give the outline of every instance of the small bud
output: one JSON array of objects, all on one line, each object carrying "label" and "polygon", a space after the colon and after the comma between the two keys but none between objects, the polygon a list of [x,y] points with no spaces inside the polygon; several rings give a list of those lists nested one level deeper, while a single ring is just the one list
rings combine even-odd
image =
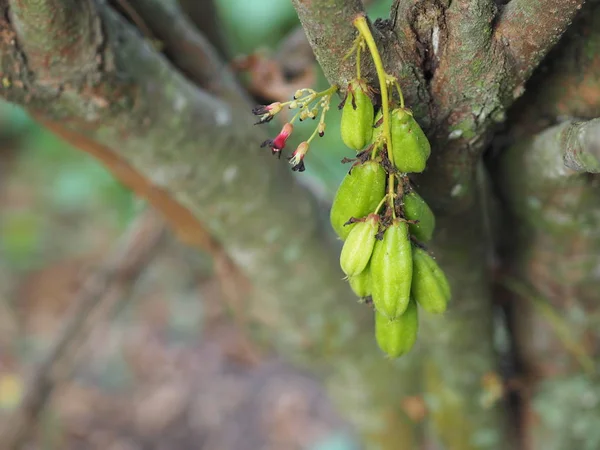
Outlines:
[{"label": "small bud", "polygon": [[326,125],[325,122],[320,122],[317,127],[318,135],[321,137],[323,137],[325,133],[325,129]]},{"label": "small bud", "polygon": [[302,172],[305,170],[305,166],[303,160],[309,149],[309,143],[305,141],[300,143],[290,158],[288,158],[289,163],[293,166],[292,169],[294,171]]},{"label": "small bud", "polygon": [[289,109],[293,109],[298,108],[299,104],[296,100],[292,101],[289,105]]},{"label": "small bud", "polygon": [[281,157],[281,151],[285,146],[287,140],[290,136],[293,131],[293,125],[290,123],[285,123],[283,127],[279,134],[273,139],[268,139],[264,141],[261,145],[261,147],[269,146],[271,149],[273,154],[278,153]]},{"label": "small bud", "polygon": [[298,89],[295,93],[293,97],[295,99],[296,99],[300,98],[303,94],[304,90],[302,89]]}]

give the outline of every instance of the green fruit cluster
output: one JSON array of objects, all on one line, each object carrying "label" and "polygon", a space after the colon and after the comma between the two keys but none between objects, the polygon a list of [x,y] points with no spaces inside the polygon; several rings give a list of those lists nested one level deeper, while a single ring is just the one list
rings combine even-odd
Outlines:
[{"label": "green fruit cluster", "polygon": [[[407,174],[424,171],[431,149],[427,138],[409,110],[401,107],[392,110],[390,114],[388,146],[380,126],[381,112],[375,116],[368,88],[362,80],[355,80],[349,86],[348,97],[343,105],[341,128],[342,139],[346,145],[359,152],[353,166],[342,182],[335,197],[330,214],[332,227],[344,243],[340,257],[340,264],[356,296],[371,301],[375,310],[375,334],[378,345],[390,357],[396,358],[409,351],[415,343],[418,329],[418,306],[429,313],[444,313],[451,296],[449,283],[440,267],[423,246],[431,239],[435,228],[435,216],[425,201],[411,186]],[[391,147],[391,156],[385,152]]]}]

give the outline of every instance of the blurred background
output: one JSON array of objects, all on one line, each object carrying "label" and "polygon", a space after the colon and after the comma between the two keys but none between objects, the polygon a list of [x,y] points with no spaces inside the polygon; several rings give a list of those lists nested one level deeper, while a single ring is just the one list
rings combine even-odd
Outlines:
[{"label": "blurred background", "polygon": [[[30,427],[25,448],[50,450],[69,449],[135,450],[140,449],[292,449],[339,450],[359,448],[356,438],[328,402],[320,386],[310,378],[260,354],[245,337],[244,328],[235,317],[235,292],[241,284],[213,254],[191,250],[179,243],[156,215],[119,183],[95,159],[67,145],[34,122],[22,109],[0,102],[0,423],[20,404],[26,382],[63,329],[68,308],[85,289],[91,273],[99,269],[124,232],[132,227],[137,234],[127,245],[151,246],[108,291],[98,293],[107,307],[80,349],[64,363],[68,370],[55,376],[47,403]],[[298,87],[327,85],[316,64],[306,67],[300,58],[303,73],[297,75],[297,85],[289,77],[261,82],[261,64],[277,52],[281,41],[300,25],[290,2],[279,0],[220,0],[216,1],[234,65],[251,89],[269,85],[268,96],[289,98]],[[338,162],[349,154],[338,138],[339,116],[334,105],[328,116],[328,133],[314,144],[302,181],[328,203],[347,168]],[[388,15],[392,0],[371,2],[369,11],[372,18]],[[299,127],[294,136],[297,143],[306,138],[313,127]]]}]

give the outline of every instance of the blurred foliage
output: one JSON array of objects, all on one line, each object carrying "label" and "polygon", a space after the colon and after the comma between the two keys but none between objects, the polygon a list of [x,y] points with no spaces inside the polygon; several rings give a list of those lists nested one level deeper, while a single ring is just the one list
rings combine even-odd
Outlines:
[{"label": "blurred foliage", "polygon": [[317,443],[310,448],[310,450],[359,450],[359,447],[357,443],[351,435],[343,433],[336,433]]},{"label": "blurred foliage", "polygon": [[298,24],[298,20],[290,1],[274,0],[216,0],[218,13],[223,24],[228,45],[234,54],[243,53],[250,53],[258,48],[275,48],[279,42],[292,28]]},{"label": "blurred foliage", "polygon": [[[51,258],[55,234],[67,230],[85,217],[102,222],[116,229],[122,229],[134,215],[136,208],[136,201],[131,193],[113,178],[103,166],[84,153],[72,148],[32,121],[21,109],[5,103],[0,103],[0,155],[4,156],[2,162],[8,170],[2,181],[5,202],[0,217],[0,261],[13,268],[25,270],[39,267],[46,263],[46,257]],[[72,241],[73,247],[65,250],[76,253],[87,250],[84,243],[76,238]],[[10,159],[8,153],[15,153]]]},{"label": "blurred foliage", "polygon": [[[276,49],[279,43],[294,27],[299,26],[299,22],[291,3],[289,0],[216,0],[219,15],[224,27],[225,34],[228,40],[228,44],[233,53],[249,53],[259,48],[265,48]],[[392,0],[379,0],[371,3],[367,10],[372,19],[389,16]]]},{"label": "blurred foliage", "polygon": [[[278,0],[217,0],[218,10],[224,25],[225,31],[232,54],[246,54],[258,50],[272,51],[276,50],[281,40],[300,25],[290,1]],[[327,116],[327,129],[324,137],[315,141],[311,146],[310,153],[306,161],[307,171],[299,175],[325,199],[332,199],[341,180],[350,167],[339,163],[343,157],[353,157],[354,152],[343,145],[339,137],[340,120],[341,116],[337,109],[337,104],[342,100],[337,96],[332,99],[331,108]],[[379,0],[372,3],[367,10],[373,20],[378,17],[388,17],[393,0]],[[288,147],[293,148],[312,133],[311,122],[303,126],[298,126]],[[318,76],[315,89],[322,90],[328,88],[328,83],[317,65]],[[290,97],[294,94],[291,90]]]}]

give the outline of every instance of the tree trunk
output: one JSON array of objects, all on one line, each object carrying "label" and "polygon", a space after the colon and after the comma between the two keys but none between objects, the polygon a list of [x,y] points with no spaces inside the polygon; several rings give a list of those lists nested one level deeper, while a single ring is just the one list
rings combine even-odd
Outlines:
[{"label": "tree trunk", "polygon": [[523,401],[524,445],[530,449],[599,448],[600,437],[595,428],[600,390],[596,377],[599,340],[597,306],[600,278],[598,273],[600,186],[600,124],[596,117],[600,116],[600,61],[597,51],[600,47],[600,4],[592,1],[532,82],[531,102],[522,104],[511,132],[515,143],[497,160],[495,177],[506,209],[504,228],[510,231],[502,243],[504,284],[512,298],[510,306],[518,358],[524,374],[522,397]]}]

